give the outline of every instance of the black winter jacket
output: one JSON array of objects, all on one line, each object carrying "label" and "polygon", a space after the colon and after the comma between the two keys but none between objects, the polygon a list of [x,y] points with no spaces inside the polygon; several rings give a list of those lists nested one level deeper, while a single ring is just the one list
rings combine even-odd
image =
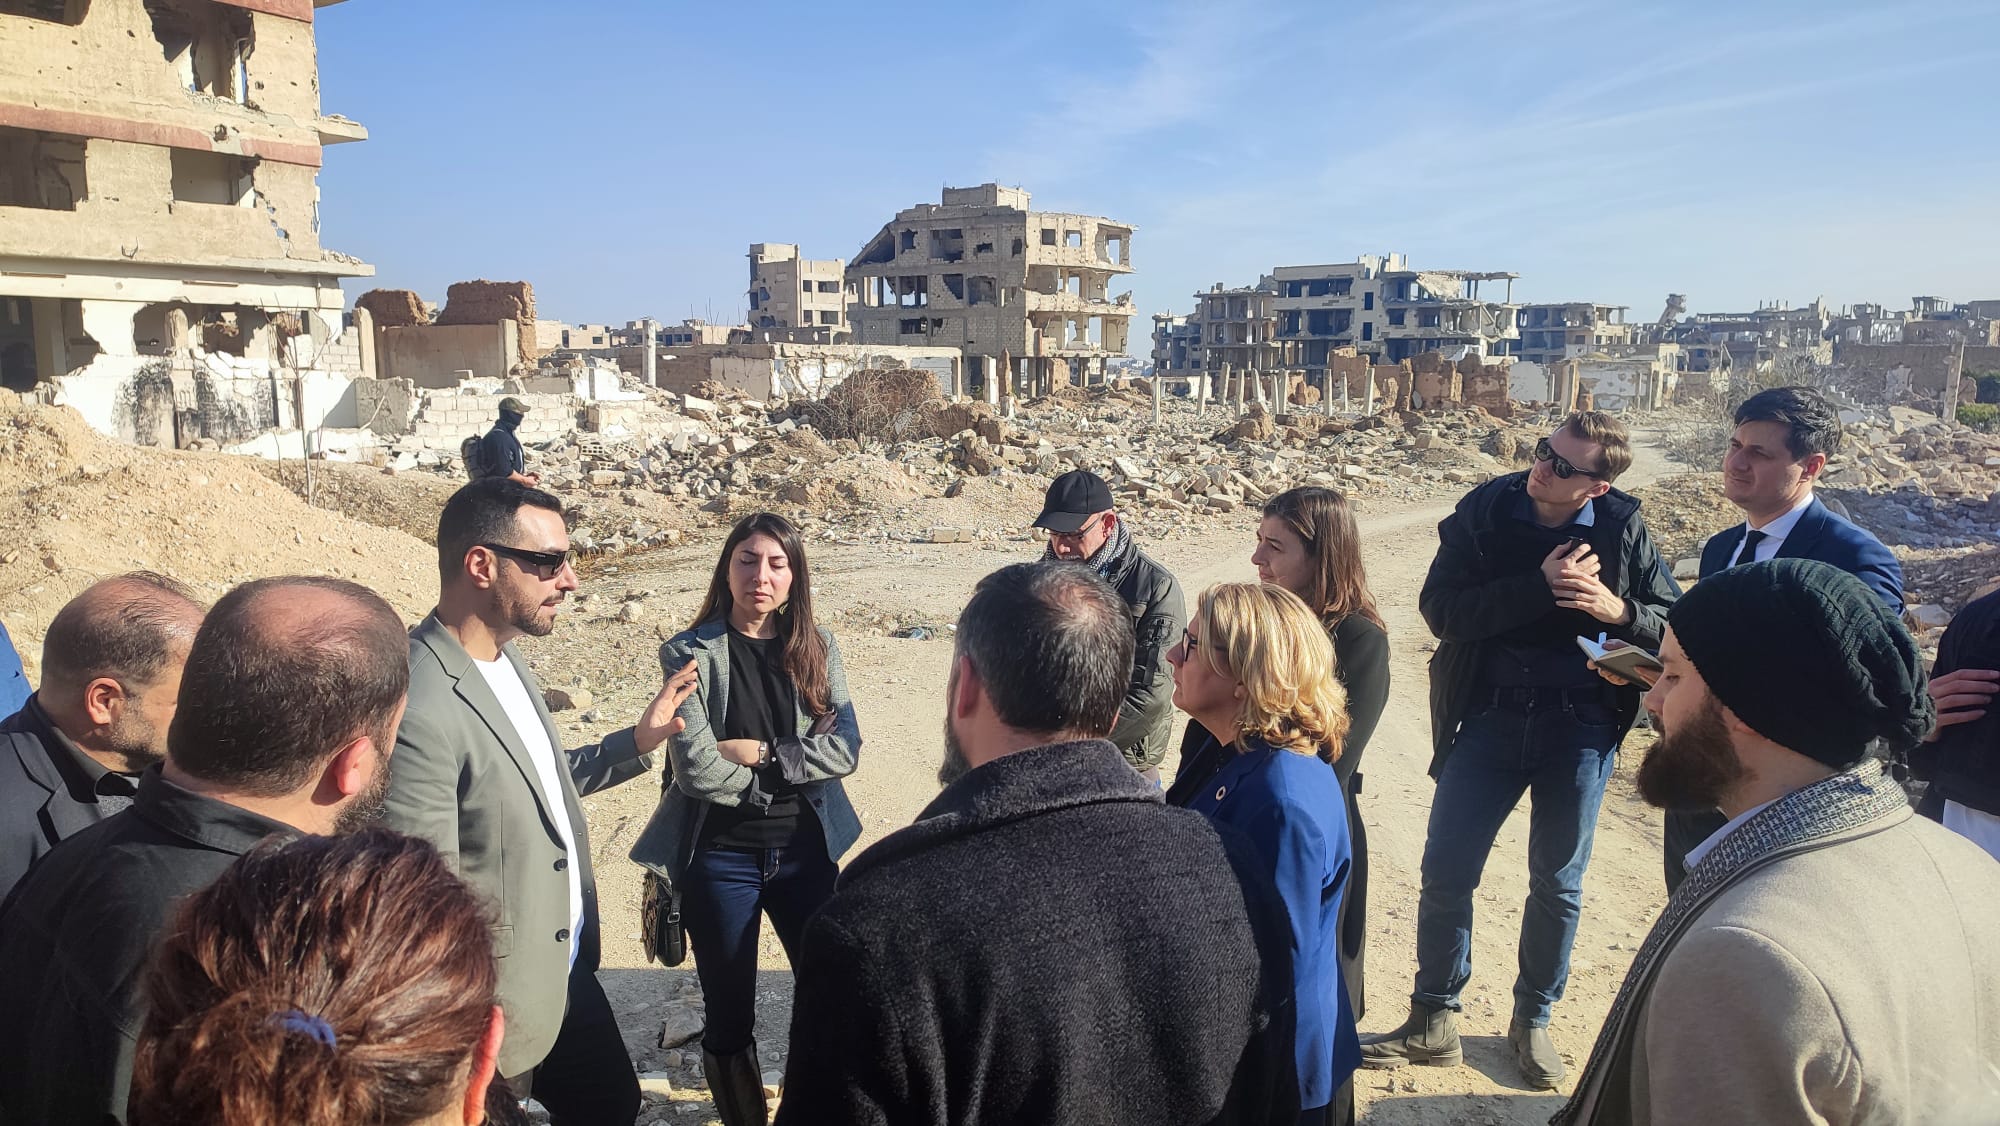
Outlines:
[{"label": "black winter jacket", "polygon": [[1159,791],[1134,774],[1108,740],[1034,747],[987,763],[954,782],[911,824],[856,856],[840,877],[837,893],[811,918],[799,947],[787,1082],[777,1126],[806,1124],[1172,1126],[1217,1123],[1294,1124],[1298,1116],[1288,922],[1282,902],[1245,842],[1189,811],[1164,807]]},{"label": "black winter jacket", "polygon": [[1160,765],[1173,735],[1172,674],[1164,656],[1178,641],[1187,619],[1182,593],[1175,576],[1133,544],[1117,570],[1105,577],[1129,608],[1135,633],[1134,668],[1115,728],[1110,737],[1137,770]]},{"label": "black winter jacket", "polygon": [[[2000,815],[2000,708],[1988,707],[1983,718],[1943,728],[1937,742],[1919,745],[1909,756],[1915,775],[1930,781],[1933,795],[1985,813]],[[1962,669],[2000,669],[2000,591],[1968,603],[1952,620],[1939,643],[1938,657],[1930,675],[1934,678]]]},{"label": "black winter jacket", "polygon": [[[1494,556],[1499,521],[1514,519],[1528,478],[1525,471],[1502,476],[1472,489],[1439,526],[1440,546],[1420,594],[1419,609],[1439,643],[1430,663],[1434,755],[1428,773],[1437,778],[1469,706],[1490,641],[1556,610],[1554,595],[1538,567],[1503,574]],[[1604,627],[1608,635],[1656,652],[1664,635],[1666,610],[1682,593],[1646,530],[1636,498],[1614,488],[1594,500],[1594,524],[1585,538],[1601,562],[1600,581],[1635,607],[1631,623]],[[1620,728],[1630,728],[1643,693],[1634,687],[1618,690]]]}]

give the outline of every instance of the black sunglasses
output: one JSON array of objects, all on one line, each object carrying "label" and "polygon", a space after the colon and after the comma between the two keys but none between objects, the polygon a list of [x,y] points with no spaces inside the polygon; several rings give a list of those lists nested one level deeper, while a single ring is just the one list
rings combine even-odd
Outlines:
[{"label": "black sunglasses", "polygon": [[546,581],[554,579],[565,566],[573,566],[575,558],[574,549],[562,553],[533,551],[494,543],[481,543],[482,547],[531,567],[539,579]]},{"label": "black sunglasses", "polygon": [[1556,476],[1566,481],[1577,474],[1593,480],[1604,480],[1603,475],[1577,466],[1555,452],[1549,438],[1540,439],[1535,449],[1535,458],[1539,461],[1549,461]]}]

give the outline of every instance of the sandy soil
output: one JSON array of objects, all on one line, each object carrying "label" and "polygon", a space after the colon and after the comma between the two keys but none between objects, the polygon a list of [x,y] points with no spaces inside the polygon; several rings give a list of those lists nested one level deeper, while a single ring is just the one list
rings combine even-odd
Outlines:
[{"label": "sandy soil", "polygon": [[[821,616],[839,635],[866,742],[863,761],[848,789],[867,826],[863,846],[909,821],[933,796],[949,641],[884,637],[885,624],[949,623],[976,580],[997,565],[1036,554],[1031,541],[974,544],[821,547],[812,557]],[[1364,503],[1361,523],[1371,581],[1391,628],[1394,685],[1388,710],[1369,748],[1363,809],[1371,840],[1371,925],[1366,1032],[1389,1028],[1402,1018],[1413,968],[1419,869],[1430,797],[1426,662],[1432,641],[1416,610],[1416,597],[1435,548],[1435,526],[1451,504]],[[1478,899],[1474,978],[1466,993],[1467,1064],[1462,1068],[1360,1073],[1362,1120],[1381,1126],[1457,1123],[1542,1123],[1560,1104],[1560,1094],[1531,1092],[1520,1082],[1505,1041],[1516,940],[1526,890],[1526,802],[1501,832]],[[687,623],[714,560],[711,545],[627,558],[588,579],[589,595],[551,638],[533,643],[531,658],[551,685],[581,680],[596,690],[600,722],[582,725],[574,712],[558,719],[572,733],[601,733],[629,719],[657,685],[656,643]],[[1658,816],[1635,797],[1629,779],[1637,758],[1629,741],[1600,820],[1567,998],[1557,1008],[1552,1032],[1575,1077],[1639,942],[1663,903]],[[646,964],[637,939],[638,870],[623,855],[655,802],[656,790],[643,780],[588,800],[606,930],[604,976],[641,1071],[663,1071],[676,1089],[670,1103],[649,1102],[640,1122],[703,1122],[709,1113],[693,1051],[667,1052],[656,1044],[662,1018],[694,1001],[692,965],[671,971]],[[1190,588],[1250,577],[1251,520],[1239,527],[1213,526],[1145,545]],[[781,948],[765,928],[758,1024],[767,1069],[781,1071],[791,982]],[[1621,484],[1639,484],[1671,470],[1650,447]],[[633,592],[645,592],[640,623],[620,621],[614,614]]]}]

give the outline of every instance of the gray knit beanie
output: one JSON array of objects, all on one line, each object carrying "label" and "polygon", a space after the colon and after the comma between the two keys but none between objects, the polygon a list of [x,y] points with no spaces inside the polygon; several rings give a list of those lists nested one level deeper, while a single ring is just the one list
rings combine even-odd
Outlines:
[{"label": "gray knit beanie", "polygon": [[1860,762],[1871,740],[1880,737],[1899,750],[1918,743],[1936,719],[1921,656],[1907,629],[1860,580],[1836,567],[1815,561],[1785,558],[1731,568],[1701,580],[1670,609],[1667,619],[1677,641],[1717,699],[1755,731],[1783,747],[1841,770]]}]

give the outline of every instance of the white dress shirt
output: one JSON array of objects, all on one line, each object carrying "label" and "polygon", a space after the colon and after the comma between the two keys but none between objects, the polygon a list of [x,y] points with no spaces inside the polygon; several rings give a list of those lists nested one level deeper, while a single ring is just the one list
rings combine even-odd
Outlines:
[{"label": "white dress shirt", "polygon": [[1690,871],[1728,835],[1741,825],[1778,799],[1774,799],[1754,806],[1732,819],[1685,855],[1684,861],[1686,870]]},{"label": "white dress shirt", "polygon": [[1746,522],[1744,530],[1757,530],[1766,537],[1757,544],[1753,559],[1741,559],[1741,539],[1727,566],[1733,566],[1743,563],[1767,561],[1774,558],[1785,540],[1793,530],[1815,498],[1811,489],[1787,511],[1760,527],[1754,528]]},{"label": "white dress shirt", "polygon": [[[551,744],[547,731],[516,669],[504,654],[495,661],[472,660],[502,706],[534,763],[536,778],[551,821],[556,825],[565,853],[573,858],[577,853],[565,792],[558,774],[560,751]],[[570,916],[570,961],[573,966],[583,925],[583,901],[580,864],[572,862],[567,865]]]}]

